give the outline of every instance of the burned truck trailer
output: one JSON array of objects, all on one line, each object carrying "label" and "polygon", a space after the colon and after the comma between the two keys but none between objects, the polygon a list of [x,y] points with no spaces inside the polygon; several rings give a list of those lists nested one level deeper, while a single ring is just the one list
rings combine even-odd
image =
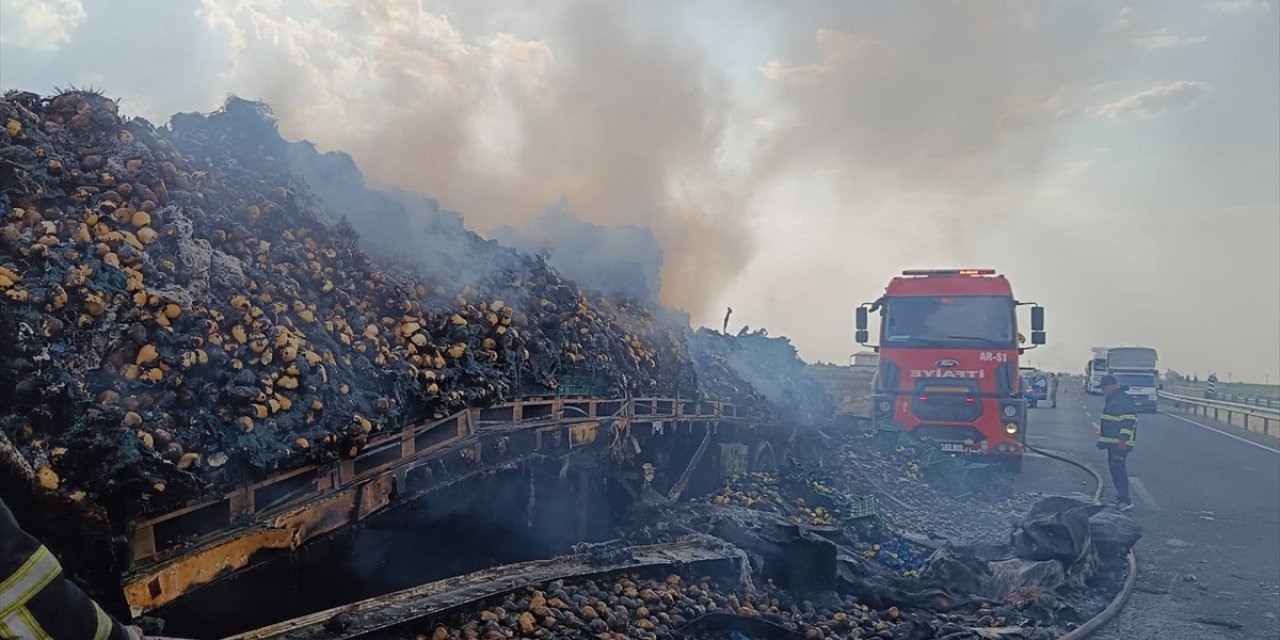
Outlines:
[{"label": "burned truck trailer", "polygon": [[[891,422],[907,430],[938,442],[945,452],[992,457],[1017,470],[1021,467],[1027,423],[1027,401],[1022,397],[1019,382],[1019,354],[1044,342],[1043,309],[1036,304],[1017,302],[1007,279],[989,269],[959,269],[955,270],[909,270],[892,279],[881,298],[856,309],[856,341],[863,345],[869,343],[868,312],[878,312],[881,318],[878,368],[872,403],[872,419],[878,423]],[[1023,337],[1018,331],[1016,311],[1019,304],[1031,304],[1031,346],[1023,347]]]},{"label": "burned truck trailer", "polygon": [[602,399],[587,398],[548,398],[524,400],[484,409],[472,409],[373,441],[363,455],[336,465],[298,469],[259,483],[248,484],[220,498],[134,524],[129,547],[132,568],[124,575],[124,594],[134,615],[162,608],[216,581],[275,558],[384,511],[459,483],[471,483],[498,470],[551,459],[564,477],[559,489],[577,501],[570,526],[573,539],[590,540],[587,486],[608,482],[634,502],[644,493],[675,501],[687,492],[704,491],[724,477],[773,466],[786,434],[735,404],[658,398]]}]

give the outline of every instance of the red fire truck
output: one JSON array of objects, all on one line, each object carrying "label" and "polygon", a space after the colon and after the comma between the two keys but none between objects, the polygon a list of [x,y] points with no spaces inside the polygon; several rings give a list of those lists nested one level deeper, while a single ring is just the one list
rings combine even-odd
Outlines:
[{"label": "red fire truck", "polygon": [[[1045,342],[1043,310],[1038,304],[1017,302],[1007,279],[990,269],[953,269],[945,270],[909,270],[891,280],[881,298],[856,309],[856,342],[865,345],[869,342],[868,313],[879,312],[880,320],[879,360],[872,401],[872,419],[878,423],[889,419],[916,435],[930,438],[948,452],[992,457],[1016,471],[1021,468],[1027,422],[1027,401],[1022,397],[1018,355]],[[1031,305],[1031,346],[1024,346],[1024,337],[1018,332],[1016,307]]]}]

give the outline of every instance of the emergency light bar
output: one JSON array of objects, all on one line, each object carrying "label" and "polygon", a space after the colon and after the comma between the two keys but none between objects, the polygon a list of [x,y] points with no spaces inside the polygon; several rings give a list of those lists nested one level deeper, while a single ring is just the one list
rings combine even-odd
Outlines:
[{"label": "emergency light bar", "polygon": [[997,272],[993,269],[925,269],[923,270],[904,270],[901,275],[908,276],[948,276],[961,275],[965,276],[986,275],[993,275]]}]

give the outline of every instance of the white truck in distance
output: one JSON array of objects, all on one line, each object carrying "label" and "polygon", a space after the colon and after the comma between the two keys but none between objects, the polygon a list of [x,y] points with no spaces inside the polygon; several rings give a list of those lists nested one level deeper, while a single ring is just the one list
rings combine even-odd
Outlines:
[{"label": "white truck in distance", "polygon": [[1107,373],[1116,377],[1124,392],[1129,395],[1140,412],[1152,412],[1156,411],[1158,384],[1157,353],[1154,348],[1140,347],[1112,347],[1105,352]]},{"label": "white truck in distance", "polygon": [[1108,373],[1107,368],[1108,359],[1107,358],[1108,347],[1093,347],[1090,361],[1086,364],[1085,381],[1085,389],[1086,393],[1093,395],[1101,394],[1100,378]]}]

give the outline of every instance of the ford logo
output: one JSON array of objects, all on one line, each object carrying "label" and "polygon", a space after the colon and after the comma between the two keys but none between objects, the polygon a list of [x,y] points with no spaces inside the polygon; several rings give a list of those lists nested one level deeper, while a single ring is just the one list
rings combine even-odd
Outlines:
[{"label": "ford logo", "polygon": [[935,362],[938,367],[943,367],[947,368],[959,366],[960,363],[956,360],[952,359],[940,359]]}]

